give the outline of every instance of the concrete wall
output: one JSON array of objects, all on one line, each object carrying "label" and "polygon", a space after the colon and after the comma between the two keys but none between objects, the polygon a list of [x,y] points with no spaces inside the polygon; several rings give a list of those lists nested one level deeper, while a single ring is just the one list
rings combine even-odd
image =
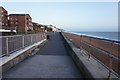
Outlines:
[{"label": "concrete wall", "polygon": [[93,80],[93,77],[83,64],[82,62],[76,54],[73,49],[74,48],[76,47],[72,44],[71,45],[71,41],[70,43],[65,36],[61,33],[62,36],[64,41],[64,44],[68,52],[69,54],[70,52],[70,55],[77,66],[81,73],[84,78],[91,78],[89,79]]}]

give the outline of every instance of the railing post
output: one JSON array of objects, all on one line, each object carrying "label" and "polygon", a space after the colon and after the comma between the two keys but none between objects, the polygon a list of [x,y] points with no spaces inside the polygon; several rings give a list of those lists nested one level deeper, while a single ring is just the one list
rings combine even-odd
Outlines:
[{"label": "railing post", "polygon": [[37,41],[36,35],[35,34],[35,44]]},{"label": "railing post", "polygon": [[42,36],[43,34],[41,32],[40,36],[40,40],[42,40]]},{"label": "railing post", "polygon": [[48,37],[45,35],[48,35],[43,33],[42,36],[42,40],[46,38]]},{"label": "railing post", "polygon": [[7,56],[10,56],[9,52],[8,43],[8,36],[6,39],[6,44]]},{"label": "railing post", "polygon": [[41,41],[40,35],[41,36],[39,32],[39,41]]},{"label": "railing post", "polygon": [[80,50],[82,50],[82,44],[81,46],[82,42],[82,35],[79,37],[81,37],[80,42]]},{"label": "railing post", "polygon": [[40,39],[41,40],[42,40],[42,36],[43,34],[41,32]]},{"label": "railing post", "polygon": [[45,39],[47,37],[45,35],[47,34],[43,33],[41,35],[41,40]]},{"label": "railing post", "polygon": [[88,61],[90,61],[91,55],[92,54],[88,53]]},{"label": "railing post", "polygon": [[31,45],[32,43],[32,34],[31,36]]},{"label": "railing post", "polygon": [[109,71],[108,78],[108,80],[111,80],[112,70],[111,68]]},{"label": "railing post", "polygon": [[80,52],[83,56],[82,47],[82,35],[80,35],[80,42],[79,49],[80,47]]},{"label": "railing post", "polygon": [[38,35],[36,33],[36,42],[38,42]]},{"label": "railing post", "polygon": [[[110,57],[109,68],[108,80],[111,80],[112,72],[112,61],[113,57]],[[112,55],[113,49],[112,51],[113,47],[114,41],[111,46],[111,54],[109,55]]]},{"label": "railing post", "polygon": [[41,40],[43,40],[43,36],[44,36],[42,32],[41,36]]},{"label": "railing post", "polygon": [[37,43],[39,41],[38,38],[39,40],[38,34],[36,35],[37,37]]},{"label": "railing post", "polygon": [[24,36],[22,36],[22,48],[24,48]]},{"label": "railing post", "polygon": [[[89,62],[90,61],[91,55],[91,49],[90,51],[91,47],[91,46],[89,46],[89,50],[88,54],[89,52],[88,57]],[[91,45],[91,38],[89,38],[90,40],[90,45]]]}]

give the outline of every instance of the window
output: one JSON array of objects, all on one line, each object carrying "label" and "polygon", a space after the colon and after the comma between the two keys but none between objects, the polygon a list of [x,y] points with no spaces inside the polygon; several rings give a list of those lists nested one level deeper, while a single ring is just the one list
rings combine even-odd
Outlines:
[{"label": "window", "polygon": [[14,23],[17,24],[18,24],[18,22]]},{"label": "window", "polygon": [[7,14],[7,10],[5,13]]},{"label": "window", "polygon": [[28,18],[25,19],[28,20]]},{"label": "window", "polygon": [[0,27],[2,24],[2,22],[0,22]]},{"label": "window", "polygon": [[8,16],[8,21],[10,19]]},{"label": "window", "polygon": [[31,21],[31,19],[28,20]]},{"label": "window", "polygon": [[16,17],[15,20],[18,20]]},{"label": "window", "polygon": [[1,17],[0,19],[0,23],[2,21]]}]

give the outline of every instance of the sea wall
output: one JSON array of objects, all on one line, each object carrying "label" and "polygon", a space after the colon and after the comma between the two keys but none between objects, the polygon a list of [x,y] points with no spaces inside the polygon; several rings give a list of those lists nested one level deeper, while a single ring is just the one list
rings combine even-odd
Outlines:
[{"label": "sea wall", "polygon": [[[113,41],[111,41],[103,39],[96,38],[92,37],[79,35],[68,33],[62,32],[64,33],[62,33],[64,37],[74,44],[78,49],[83,50],[87,53],[88,57],[89,58],[93,57],[107,69],[111,71],[115,74],[119,76],[120,72],[119,64],[120,62],[119,56],[120,58],[119,54],[120,55],[119,51],[120,43]],[[89,72],[88,70],[87,72]]]}]

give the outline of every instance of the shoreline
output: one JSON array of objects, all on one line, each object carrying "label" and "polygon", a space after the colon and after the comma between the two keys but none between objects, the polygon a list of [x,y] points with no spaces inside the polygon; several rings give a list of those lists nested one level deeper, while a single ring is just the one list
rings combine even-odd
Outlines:
[{"label": "shoreline", "polygon": [[[92,34],[88,34],[88,33],[102,33],[102,32],[77,32],[77,31],[76,32],[72,32],[73,31],[69,32],[69,31],[66,32],[78,35],[87,36],[87,37],[96,38],[101,40],[113,41],[114,42],[120,43],[120,40],[118,36],[116,39],[115,38],[113,39],[113,38],[104,37],[105,36],[101,37],[102,36],[92,35]],[[118,33],[117,35],[119,35],[119,33],[118,32],[111,32],[111,33]],[[108,32],[106,32],[107,34]],[[105,32],[104,33],[105,33]],[[110,33],[110,32],[109,33]],[[87,33],[87,34],[86,34]]]}]

